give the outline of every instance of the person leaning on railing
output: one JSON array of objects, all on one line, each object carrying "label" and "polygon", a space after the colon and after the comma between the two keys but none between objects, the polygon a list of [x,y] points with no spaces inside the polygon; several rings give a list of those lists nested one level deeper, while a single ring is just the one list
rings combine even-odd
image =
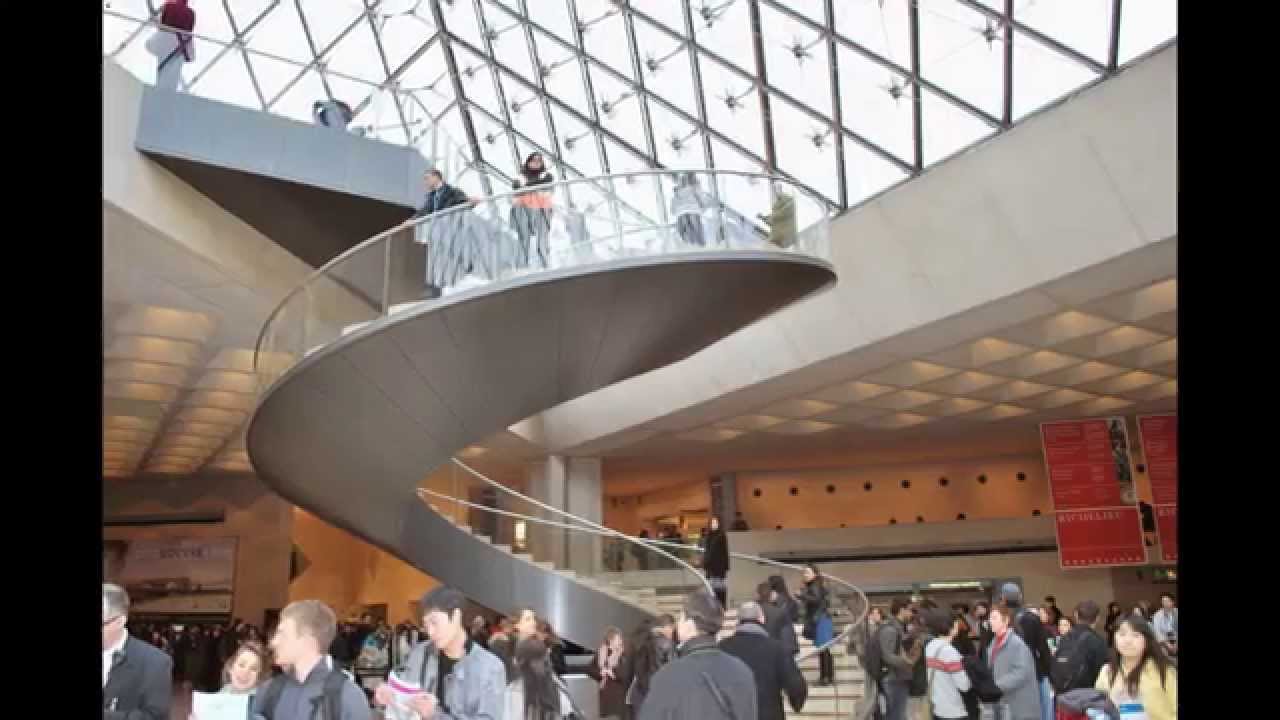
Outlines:
[{"label": "person leaning on railing", "polygon": [[[420,225],[420,241],[428,244],[425,282],[429,296],[437,296],[443,287],[453,284],[459,276],[459,271],[469,269],[474,251],[472,244],[457,232],[461,227],[460,217],[456,214],[447,217],[445,222]],[[414,213],[413,218],[427,218],[464,204],[477,205],[481,200],[469,196],[460,189],[445,182],[440,170],[433,168],[423,177],[428,191],[421,207]]]},{"label": "person leaning on railing", "polygon": [[[536,252],[542,268],[549,267],[549,237],[553,198],[551,192],[530,190],[512,197],[511,221],[519,237],[524,267],[528,266],[530,257]],[[541,185],[549,185],[554,182],[554,176],[546,170],[543,155],[536,152],[529,155],[512,184],[514,191]]]}]

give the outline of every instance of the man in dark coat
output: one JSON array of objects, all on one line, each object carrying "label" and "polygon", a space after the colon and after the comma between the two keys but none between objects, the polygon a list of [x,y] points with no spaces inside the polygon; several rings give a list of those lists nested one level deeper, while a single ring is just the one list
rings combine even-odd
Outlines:
[{"label": "man in dark coat", "polygon": [[781,645],[769,637],[763,625],[765,615],[761,606],[755,602],[744,602],[739,607],[737,628],[734,634],[718,643],[723,651],[744,661],[752,671],[757,687],[758,720],[784,720],[786,716],[780,694],[785,691],[793,712],[802,711],[808,692],[807,684],[794,659]]},{"label": "man in dark coat", "polygon": [[725,652],[716,645],[715,636],[723,624],[723,611],[713,596],[701,590],[686,596],[677,624],[678,659],[664,666],[652,677],[648,693],[638,716],[638,720],[758,720],[756,684],[751,669],[741,660]]},{"label": "man in dark coat", "polygon": [[1077,605],[1075,612],[1075,623],[1069,633],[1060,640],[1050,671],[1051,684],[1058,695],[1074,689],[1090,689],[1094,687],[1096,680],[1108,658],[1108,647],[1106,642],[1093,628],[1101,611],[1097,602],[1086,600]]},{"label": "man in dark coat", "polygon": [[726,532],[722,528],[718,517],[712,515],[708,530],[702,539],[703,560],[702,565],[705,573],[713,588],[716,597],[722,608],[727,604],[727,575],[730,563]]},{"label": "man in dark coat", "polygon": [[168,720],[172,698],[172,662],[167,654],[147,643],[130,636],[126,628],[130,600],[123,588],[113,584],[103,584],[103,682],[102,691],[104,720]]},{"label": "man in dark coat", "polygon": [[767,580],[770,589],[768,606],[765,607],[766,619],[765,627],[770,637],[780,644],[784,649],[793,656],[800,651],[794,625],[798,620],[798,607],[787,588],[784,579],[779,575],[772,575]]}]

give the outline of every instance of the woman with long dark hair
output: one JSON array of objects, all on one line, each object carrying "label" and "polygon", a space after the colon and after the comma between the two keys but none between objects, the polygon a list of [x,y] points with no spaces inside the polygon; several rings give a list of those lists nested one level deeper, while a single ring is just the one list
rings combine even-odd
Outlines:
[{"label": "woman with long dark hair", "polygon": [[1104,625],[1104,630],[1107,640],[1109,646],[1114,647],[1114,636],[1119,624],[1122,619],[1123,611],[1120,603],[1113,601],[1108,605],[1107,614]]},{"label": "woman with long dark hair", "polygon": [[625,696],[625,701],[632,719],[638,717],[644,700],[648,693],[650,680],[668,658],[659,648],[658,624],[654,621],[646,620],[633,632],[628,644],[631,649],[631,678]]},{"label": "woman with long dark hair", "polygon": [[717,599],[723,610],[727,600],[727,574],[730,562],[726,533],[722,528],[718,517],[713,515],[710,519],[708,529],[701,542],[703,553],[702,567]]},{"label": "woman with long dark hair", "polygon": [[557,676],[563,676],[568,671],[564,653],[565,647],[563,641],[558,637],[553,628],[547,621],[540,618],[537,621],[537,634],[543,641],[547,648],[552,668]]},{"label": "woman with long dark hair", "polygon": [[532,635],[521,637],[516,644],[515,655],[516,677],[507,686],[504,692],[504,712],[501,720],[558,720],[571,714],[573,709],[572,702],[563,685],[552,669],[546,647],[541,638]]},{"label": "woman with long dark hair", "polygon": [[630,684],[630,673],[631,658],[625,646],[621,631],[610,626],[605,632],[602,644],[586,669],[586,673],[599,683],[599,715],[602,720],[609,718],[626,718],[626,692]]},{"label": "woman with long dark hair", "polygon": [[[520,241],[523,266],[528,267],[531,263],[531,254],[536,253],[543,269],[549,267],[549,236],[552,211],[552,196],[550,192],[532,190],[515,195],[512,199],[511,223],[515,228]],[[554,176],[546,170],[543,155],[535,151],[527,157],[511,186],[516,190],[541,185],[548,185],[554,182]]]},{"label": "woman with long dark hair", "polygon": [[1123,716],[1128,713],[1151,720],[1176,720],[1178,709],[1177,686],[1177,671],[1158,642],[1151,624],[1135,614],[1121,620],[1114,636],[1114,646],[1108,662],[1099,674],[1095,688],[1106,692]]},{"label": "woman with long dark hair", "polygon": [[[804,566],[803,574],[805,586],[798,598],[803,607],[805,620],[803,628],[803,636],[813,642],[815,646],[820,647],[830,642],[833,637],[833,624],[829,609],[829,595],[823,576],[815,564],[809,563]],[[819,678],[817,682],[819,686],[831,685],[834,681],[834,661],[829,649],[825,649],[819,655]]]}]

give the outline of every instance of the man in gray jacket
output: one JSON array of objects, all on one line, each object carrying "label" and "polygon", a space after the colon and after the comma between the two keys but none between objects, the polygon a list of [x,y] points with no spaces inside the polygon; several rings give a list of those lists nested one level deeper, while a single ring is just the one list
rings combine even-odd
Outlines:
[{"label": "man in gray jacket", "polygon": [[902,653],[903,641],[906,634],[905,627],[912,619],[914,611],[910,601],[902,596],[892,600],[889,615],[876,633],[879,643],[880,656],[883,672],[880,682],[881,689],[886,698],[886,720],[906,720],[909,701],[909,690],[916,657]]},{"label": "man in gray jacket", "polygon": [[723,612],[716,598],[703,589],[686,596],[676,626],[679,658],[661,668],[651,679],[648,691],[637,720],[757,720],[758,712],[756,684],[751,669],[742,661],[717,647],[715,636],[723,624]]},{"label": "man in gray jacket", "polygon": [[[421,602],[426,640],[412,649],[404,665],[397,673],[404,681],[417,683],[424,691],[408,701],[409,706],[424,720],[503,720],[502,698],[506,683],[506,671],[501,660],[472,640],[461,618],[466,596],[453,588],[439,587],[425,595]],[[384,706],[392,702],[395,693],[384,684],[375,693],[375,703]]]}]

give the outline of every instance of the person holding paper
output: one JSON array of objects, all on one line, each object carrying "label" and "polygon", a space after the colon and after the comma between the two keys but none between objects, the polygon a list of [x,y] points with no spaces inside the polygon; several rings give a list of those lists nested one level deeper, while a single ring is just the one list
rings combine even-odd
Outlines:
[{"label": "person holding paper", "polygon": [[193,693],[193,711],[190,716],[190,720],[217,720],[201,710],[205,707],[231,707],[232,703],[223,698],[217,698],[216,695],[244,696],[249,701],[242,701],[236,706],[244,708],[239,714],[252,720],[249,710],[251,699],[266,679],[266,673],[271,664],[268,652],[261,644],[254,642],[245,642],[227,659],[222,671],[222,688],[218,694]]},{"label": "person holding paper", "polygon": [[405,664],[394,676],[414,685],[421,690],[406,697],[389,683],[379,686],[374,695],[375,703],[382,706],[406,707],[416,713],[418,720],[503,720],[503,693],[507,683],[503,661],[472,641],[461,617],[466,598],[458,589],[439,587],[426,594],[420,604],[424,616],[422,624],[428,639],[412,650]]}]

